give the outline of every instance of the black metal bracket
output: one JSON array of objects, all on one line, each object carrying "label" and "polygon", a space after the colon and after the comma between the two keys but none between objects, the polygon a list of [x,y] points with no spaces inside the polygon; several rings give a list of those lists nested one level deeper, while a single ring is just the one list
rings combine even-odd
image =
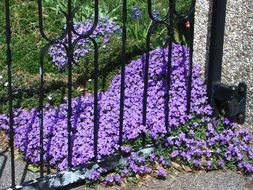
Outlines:
[{"label": "black metal bracket", "polygon": [[210,48],[208,64],[207,77],[207,88],[209,103],[213,106],[214,110],[214,116],[218,116],[223,110],[225,112],[225,116],[230,118],[234,121],[241,124],[245,123],[246,113],[246,101],[247,87],[245,83],[241,83],[237,86],[232,86],[226,85],[221,82],[222,74],[223,55],[224,35],[225,31],[226,11],[227,0],[213,0],[212,11],[210,42]]},{"label": "black metal bracket", "polygon": [[246,114],[246,102],[247,90],[247,86],[244,82],[242,83],[241,83],[237,86],[230,86],[225,84],[219,83],[213,85],[213,102],[218,109],[219,110],[224,110],[225,112],[225,116],[229,117],[230,118],[240,124],[242,124],[245,122]]}]

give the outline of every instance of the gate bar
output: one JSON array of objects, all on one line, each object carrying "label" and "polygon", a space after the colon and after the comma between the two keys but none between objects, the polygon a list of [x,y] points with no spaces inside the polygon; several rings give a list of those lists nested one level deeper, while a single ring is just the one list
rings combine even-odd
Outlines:
[{"label": "gate bar", "polygon": [[213,0],[212,26],[211,30],[210,47],[207,78],[208,78],[207,85],[207,90],[209,102],[214,109],[213,116],[218,116],[220,111],[225,110],[225,116],[231,119],[240,124],[244,124],[246,117],[246,107],[247,85],[243,82],[236,86],[231,86],[224,84],[223,85],[221,81],[222,69],[223,56],[224,36],[225,30],[226,10],[227,0]]},{"label": "gate bar", "polygon": [[213,4],[212,23],[211,33],[210,44],[210,49],[208,67],[208,97],[210,102],[210,104],[213,96],[213,85],[216,83],[220,83],[221,79],[222,66],[223,56],[224,36],[225,30],[226,8],[227,0],[213,0]]},{"label": "gate bar", "polygon": [[9,106],[9,120],[10,132],[10,136],[9,145],[11,149],[11,177],[12,185],[14,188],[15,184],[15,168],[14,149],[14,130],[13,126],[14,122],[13,107],[13,98],[12,79],[12,61],[11,42],[11,34],[10,8],[10,2],[9,0],[5,0],[5,6],[6,26],[6,63],[8,67],[8,86]]},{"label": "gate bar", "polygon": [[123,0],[122,3],[122,21],[123,25],[122,30],[122,40],[121,59],[121,79],[120,98],[120,115],[119,138],[119,144],[120,148],[121,148],[123,141],[123,134],[124,116],[124,111],[125,93],[125,74],[126,56],[126,49],[127,31],[126,27],[127,19],[127,0]]}]

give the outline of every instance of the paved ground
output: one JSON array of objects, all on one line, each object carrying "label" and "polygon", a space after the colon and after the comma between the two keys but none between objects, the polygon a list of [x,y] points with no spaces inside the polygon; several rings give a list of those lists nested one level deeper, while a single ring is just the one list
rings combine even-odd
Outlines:
[{"label": "paved ground", "polygon": [[[170,176],[164,181],[158,180],[151,177],[148,177],[138,184],[139,185],[132,186],[114,187],[106,188],[102,186],[98,186],[96,189],[102,190],[115,189],[143,190],[253,190],[253,176],[244,176],[240,174],[233,172],[214,172],[204,173],[206,172],[199,173],[195,173],[180,174],[177,176]],[[0,189],[5,189],[11,185],[10,160],[10,156],[9,152],[0,149]],[[17,159],[15,164],[16,168],[16,182],[18,183],[34,179],[38,177],[38,173],[33,173],[28,171],[25,163],[18,159]],[[85,189],[90,190],[92,189],[83,186],[75,188],[72,188],[72,190],[83,190]]]},{"label": "paved ground", "polygon": [[[101,190],[114,190],[118,189],[139,190],[253,190],[253,176],[245,176],[238,174],[234,172],[212,172],[206,173],[202,173],[196,174],[191,173],[187,174],[181,174],[177,177],[173,176],[169,176],[166,180],[163,181],[152,178],[147,179],[138,185],[134,186],[124,187],[113,187],[106,188],[102,186],[97,187],[96,189]],[[91,190],[90,188],[84,187],[79,187],[72,190]]]},{"label": "paved ground", "polygon": [[[5,189],[11,186],[11,168],[10,153],[6,151],[5,151],[0,148],[0,190]],[[22,182],[33,180],[33,179],[38,178],[39,174],[37,173],[33,173],[27,170],[28,165],[27,165],[22,161],[20,159],[16,159],[15,162],[16,174],[15,172],[16,179],[16,183],[18,184]]]}]

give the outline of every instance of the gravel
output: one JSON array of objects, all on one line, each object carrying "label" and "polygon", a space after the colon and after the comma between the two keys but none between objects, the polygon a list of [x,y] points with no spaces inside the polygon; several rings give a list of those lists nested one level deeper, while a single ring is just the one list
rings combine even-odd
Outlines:
[{"label": "gravel", "polygon": [[[223,63],[222,82],[231,85],[237,85],[243,81],[248,85],[247,114],[247,122],[243,125],[253,130],[253,65],[252,67],[253,61],[253,14],[253,1],[245,0],[227,0],[227,11],[225,31],[224,56]],[[206,65],[208,58],[208,40],[210,36],[209,32],[211,21],[211,7],[213,0],[197,0],[196,3],[195,23],[194,46],[194,62],[199,63],[203,67],[203,71],[207,70],[206,69]]]},{"label": "gravel", "polygon": [[[9,151],[0,149],[0,190],[5,189],[11,186],[11,164],[10,153]],[[15,162],[15,168],[16,184],[17,184],[35,179],[39,177],[39,174],[37,173],[33,173],[27,170],[28,165],[26,165],[26,163],[16,157]]]},{"label": "gravel", "polygon": [[[140,190],[253,190],[253,180],[252,176],[244,176],[231,171],[223,172],[216,171],[212,172],[204,173],[206,172],[199,173],[193,174],[195,173],[180,174],[176,177],[172,176],[167,177],[167,179],[163,181],[152,178],[147,179],[138,185],[133,186],[117,187],[109,187],[107,188],[103,186],[99,186],[94,189],[100,190],[117,189]],[[81,186],[72,190],[82,190],[84,189],[91,190],[91,188]]]}]

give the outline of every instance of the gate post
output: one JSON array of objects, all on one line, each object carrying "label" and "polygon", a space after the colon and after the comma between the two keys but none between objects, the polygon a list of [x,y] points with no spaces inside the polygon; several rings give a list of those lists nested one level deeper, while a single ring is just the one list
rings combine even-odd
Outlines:
[{"label": "gate post", "polygon": [[246,99],[247,87],[245,83],[241,83],[237,86],[231,86],[221,83],[222,70],[223,54],[224,36],[225,30],[226,10],[227,0],[213,0],[212,15],[211,35],[210,40],[210,47],[209,58],[207,67],[207,88],[209,103],[213,106],[214,110],[214,115],[219,115],[220,111],[224,111],[226,116],[241,124],[245,122],[246,113]]}]

